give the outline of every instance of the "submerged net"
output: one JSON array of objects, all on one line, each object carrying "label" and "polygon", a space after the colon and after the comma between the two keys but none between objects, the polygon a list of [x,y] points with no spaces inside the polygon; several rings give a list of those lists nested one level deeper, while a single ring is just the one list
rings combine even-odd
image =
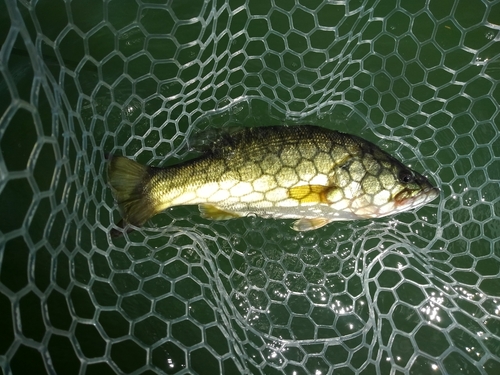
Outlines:
[{"label": "submerged net", "polygon": [[[188,1],[96,0],[6,0],[0,4],[0,148],[0,369],[3,374],[51,373],[110,374],[116,373],[283,374],[500,374],[500,136],[500,33],[500,5],[499,1],[460,0],[321,1],[317,0]],[[441,197],[420,210],[378,220],[336,223],[308,233],[292,232],[289,221],[248,218],[217,222],[201,219],[195,207],[173,208],[151,220],[144,229],[115,240],[108,235],[119,216],[105,179],[105,155],[111,152],[128,156],[148,165],[170,165],[190,157],[188,143],[198,131],[230,127],[310,123],[363,136],[429,177],[442,189]]]}]

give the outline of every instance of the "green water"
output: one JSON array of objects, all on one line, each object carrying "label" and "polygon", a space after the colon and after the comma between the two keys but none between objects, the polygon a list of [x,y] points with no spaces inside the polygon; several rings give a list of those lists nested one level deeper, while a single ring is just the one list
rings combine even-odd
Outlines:
[{"label": "green water", "polygon": [[[168,8],[117,2],[74,2],[69,6],[75,27],[68,29],[68,9],[63,2],[39,1],[32,10],[19,5],[32,39],[38,30],[45,35],[39,46],[45,65],[62,92],[42,86],[33,105],[10,111],[10,97],[31,102],[34,73],[26,45],[18,38],[7,62],[16,93],[0,80],[0,111],[6,118],[0,142],[3,163],[10,176],[0,193],[0,227],[4,235],[0,273],[2,307],[10,303],[13,309],[0,308],[0,356],[10,356],[12,373],[45,372],[43,355],[50,355],[57,373],[75,373],[83,369],[79,355],[96,362],[84,365],[87,373],[143,372],[148,361],[168,374],[190,367],[199,373],[237,372],[241,365],[231,348],[237,340],[249,358],[278,339],[311,343],[266,357],[269,366],[287,364],[283,372],[305,371],[297,365],[306,353],[325,353],[305,366],[312,373],[346,361],[349,347],[351,366],[360,367],[368,355],[356,349],[362,333],[364,342],[391,347],[396,365],[407,367],[416,348],[436,358],[451,345],[442,331],[457,323],[450,334],[454,346],[462,350],[448,357],[440,371],[477,373],[475,357],[466,355],[470,346],[499,355],[495,336],[487,343],[470,334],[484,331],[471,316],[483,313],[490,333],[498,330],[491,298],[479,309],[480,291],[497,298],[498,283],[492,277],[500,268],[496,243],[499,234],[498,207],[498,106],[500,92],[492,78],[498,78],[497,45],[485,48],[494,29],[482,26],[466,32],[460,28],[478,24],[485,5],[470,8],[465,2],[429,2],[429,12],[421,12],[425,3],[402,1],[395,12],[395,2],[349,2],[350,11],[376,4],[370,16],[362,12],[345,17],[344,6],[308,1],[290,15],[294,2],[277,0],[268,20],[248,16],[269,14],[270,1],[249,2],[248,11],[236,11],[241,4],[232,1],[227,8],[212,2],[174,3]],[[121,152],[145,163],[164,166],[189,157],[185,143],[194,130],[232,126],[254,126],[289,123],[311,123],[356,134],[377,144],[427,175],[443,190],[440,200],[418,211],[376,221],[333,224],[312,233],[296,234],[289,229],[289,222],[248,218],[215,224],[200,218],[195,208],[175,208],[150,220],[151,229],[112,241],[107,236],[108,227],[119,218],[105,184],[104,163],[106,152]],[[19,313],[23,336],[35,344],[14,344],[13,312]],[[425,373],[434,362],[419,354],[413,373]],[[449,284],[464,299],[456,306],[449,295],[441,293]],[[391,318],[370,316],[370,304]],[[498,363],[491,359],[482,367],[494,371]],[[429,302],[423,291],[434,290],[436,300]],[[422,320],[433,324],[424,329],[415,329]],[[495,6],[487,19],[497,23]],[[218,18],[207,17],[212,9],[219,9]],[[7,38],[8,27],[2,27],[1,41]],[[478,61],[469,48],[481,50]],[[380,332],[368,326],[375,318]],[[106,7],[108,23],[100,27]],[[445,18],[454,8],[455,22]],[[220,311],[226,311],[226,320],[221,324]],[[462,40],[469,49],[455,47]],[[408,334],[390,337],[395,330]],[[323,303],[325,295],[334,308]],[[50,110],[60,96],[61,104]]]}]

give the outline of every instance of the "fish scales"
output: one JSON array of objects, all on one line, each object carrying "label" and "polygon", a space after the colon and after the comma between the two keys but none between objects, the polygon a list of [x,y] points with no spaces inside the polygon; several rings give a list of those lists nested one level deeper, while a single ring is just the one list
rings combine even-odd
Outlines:
[{"label": "fish scales", "polygon": [[[337,162],[345,160],[349,155],[347,148],[335,143],[335,138],[326,138],[319,132],[313,133],[311,139],[306,138],[310,133],[301,128],[293,127],[294,132],[279,132],[274,128],[259,128],[243,132],[239,138],[233,139],[230,145],[222,144],[220,149],[205,157],[194,162],[161,171],[153,178],[152,186],[161,186],[157,193],[153,192],[153,199],[163,206],[206,203],[205,200],[231,211],[249,211],[254,209],[253,205],[276,206],[295,205],[295,200],[290,200],[286,189],[299,185],[306,185],[316,182],[327,183]],[[270,192],[274,190],[273,199],[268,202],[266,198],[252,192]],[[213,196],[207,196],[206,192],[215,190]],[[304,158],[301,154],[308,154],[309,158]],[[279,189],[283,194],[278,194],[275,189]],[[269,159],[270,154],[278,157]]]},{"label": "fish scales", "polygon": [[307,230],[316,229],[332,221],[362,219],[380,217],[420,206],[437,197],[439,190],[432,186],[425,177],[411,170],[373,144],[358,137],[314,126],[273,126],[247,129],[232,135],[224,136],[199,158],[166,168],[146,167],[124,157],[111,157],[108,166],[108,178],[110,186],[122,212],[123,225],[141,226],[149,218],[169,207],[198,204],[202,215],[208,218],[221,220],[253,214],[264,217],[297,219],[293,226],[294,230]]}]

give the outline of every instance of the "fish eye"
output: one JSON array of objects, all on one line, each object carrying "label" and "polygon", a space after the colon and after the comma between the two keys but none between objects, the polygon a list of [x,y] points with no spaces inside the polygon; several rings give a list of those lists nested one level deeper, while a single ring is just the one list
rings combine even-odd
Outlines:
[{"label": "fish eye", "polygon": [[414,179],[413,173],[411,171],[407,170],[403,170],[399,172],[399,181],[406,184],[412,182]]}]

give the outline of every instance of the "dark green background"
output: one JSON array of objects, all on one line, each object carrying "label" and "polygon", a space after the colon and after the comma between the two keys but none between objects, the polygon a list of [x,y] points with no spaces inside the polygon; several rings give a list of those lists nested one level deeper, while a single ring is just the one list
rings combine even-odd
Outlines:
[{"label": "dark green background", "polygon": [[[500,73],[498,36],[500,5],[492,1],[349,1],[347,5],[314,1],[147,2],[125,1],[39,1],[25,5],[10,0],[0,5],[3,77],[0,83],[0,337],[0,367],[4,373],[104,373],[189,372],[208,373],[326,373],[332,368],[341,373],[388,373],[390,368],[411,374],[446,373],[495,374],[500,367],[497,306],[499,264],[499,125]],[[149,228],[114,241],[108,236],[109,228],[119,218],[105,180],[105,153],[121,153],[148,164],[168,165],[190,157],[187,143],[202,131],[226,127],[310,123],[357,134],[377,144],[417,170],[425,173],[443,190],[440,199],[417,211],[379,220],[333,224],[312,233],[297,234],[289,229],[289,222],[253,218],[213,223],[200,218],[195,207],[175,208],[150,220]]]}]

